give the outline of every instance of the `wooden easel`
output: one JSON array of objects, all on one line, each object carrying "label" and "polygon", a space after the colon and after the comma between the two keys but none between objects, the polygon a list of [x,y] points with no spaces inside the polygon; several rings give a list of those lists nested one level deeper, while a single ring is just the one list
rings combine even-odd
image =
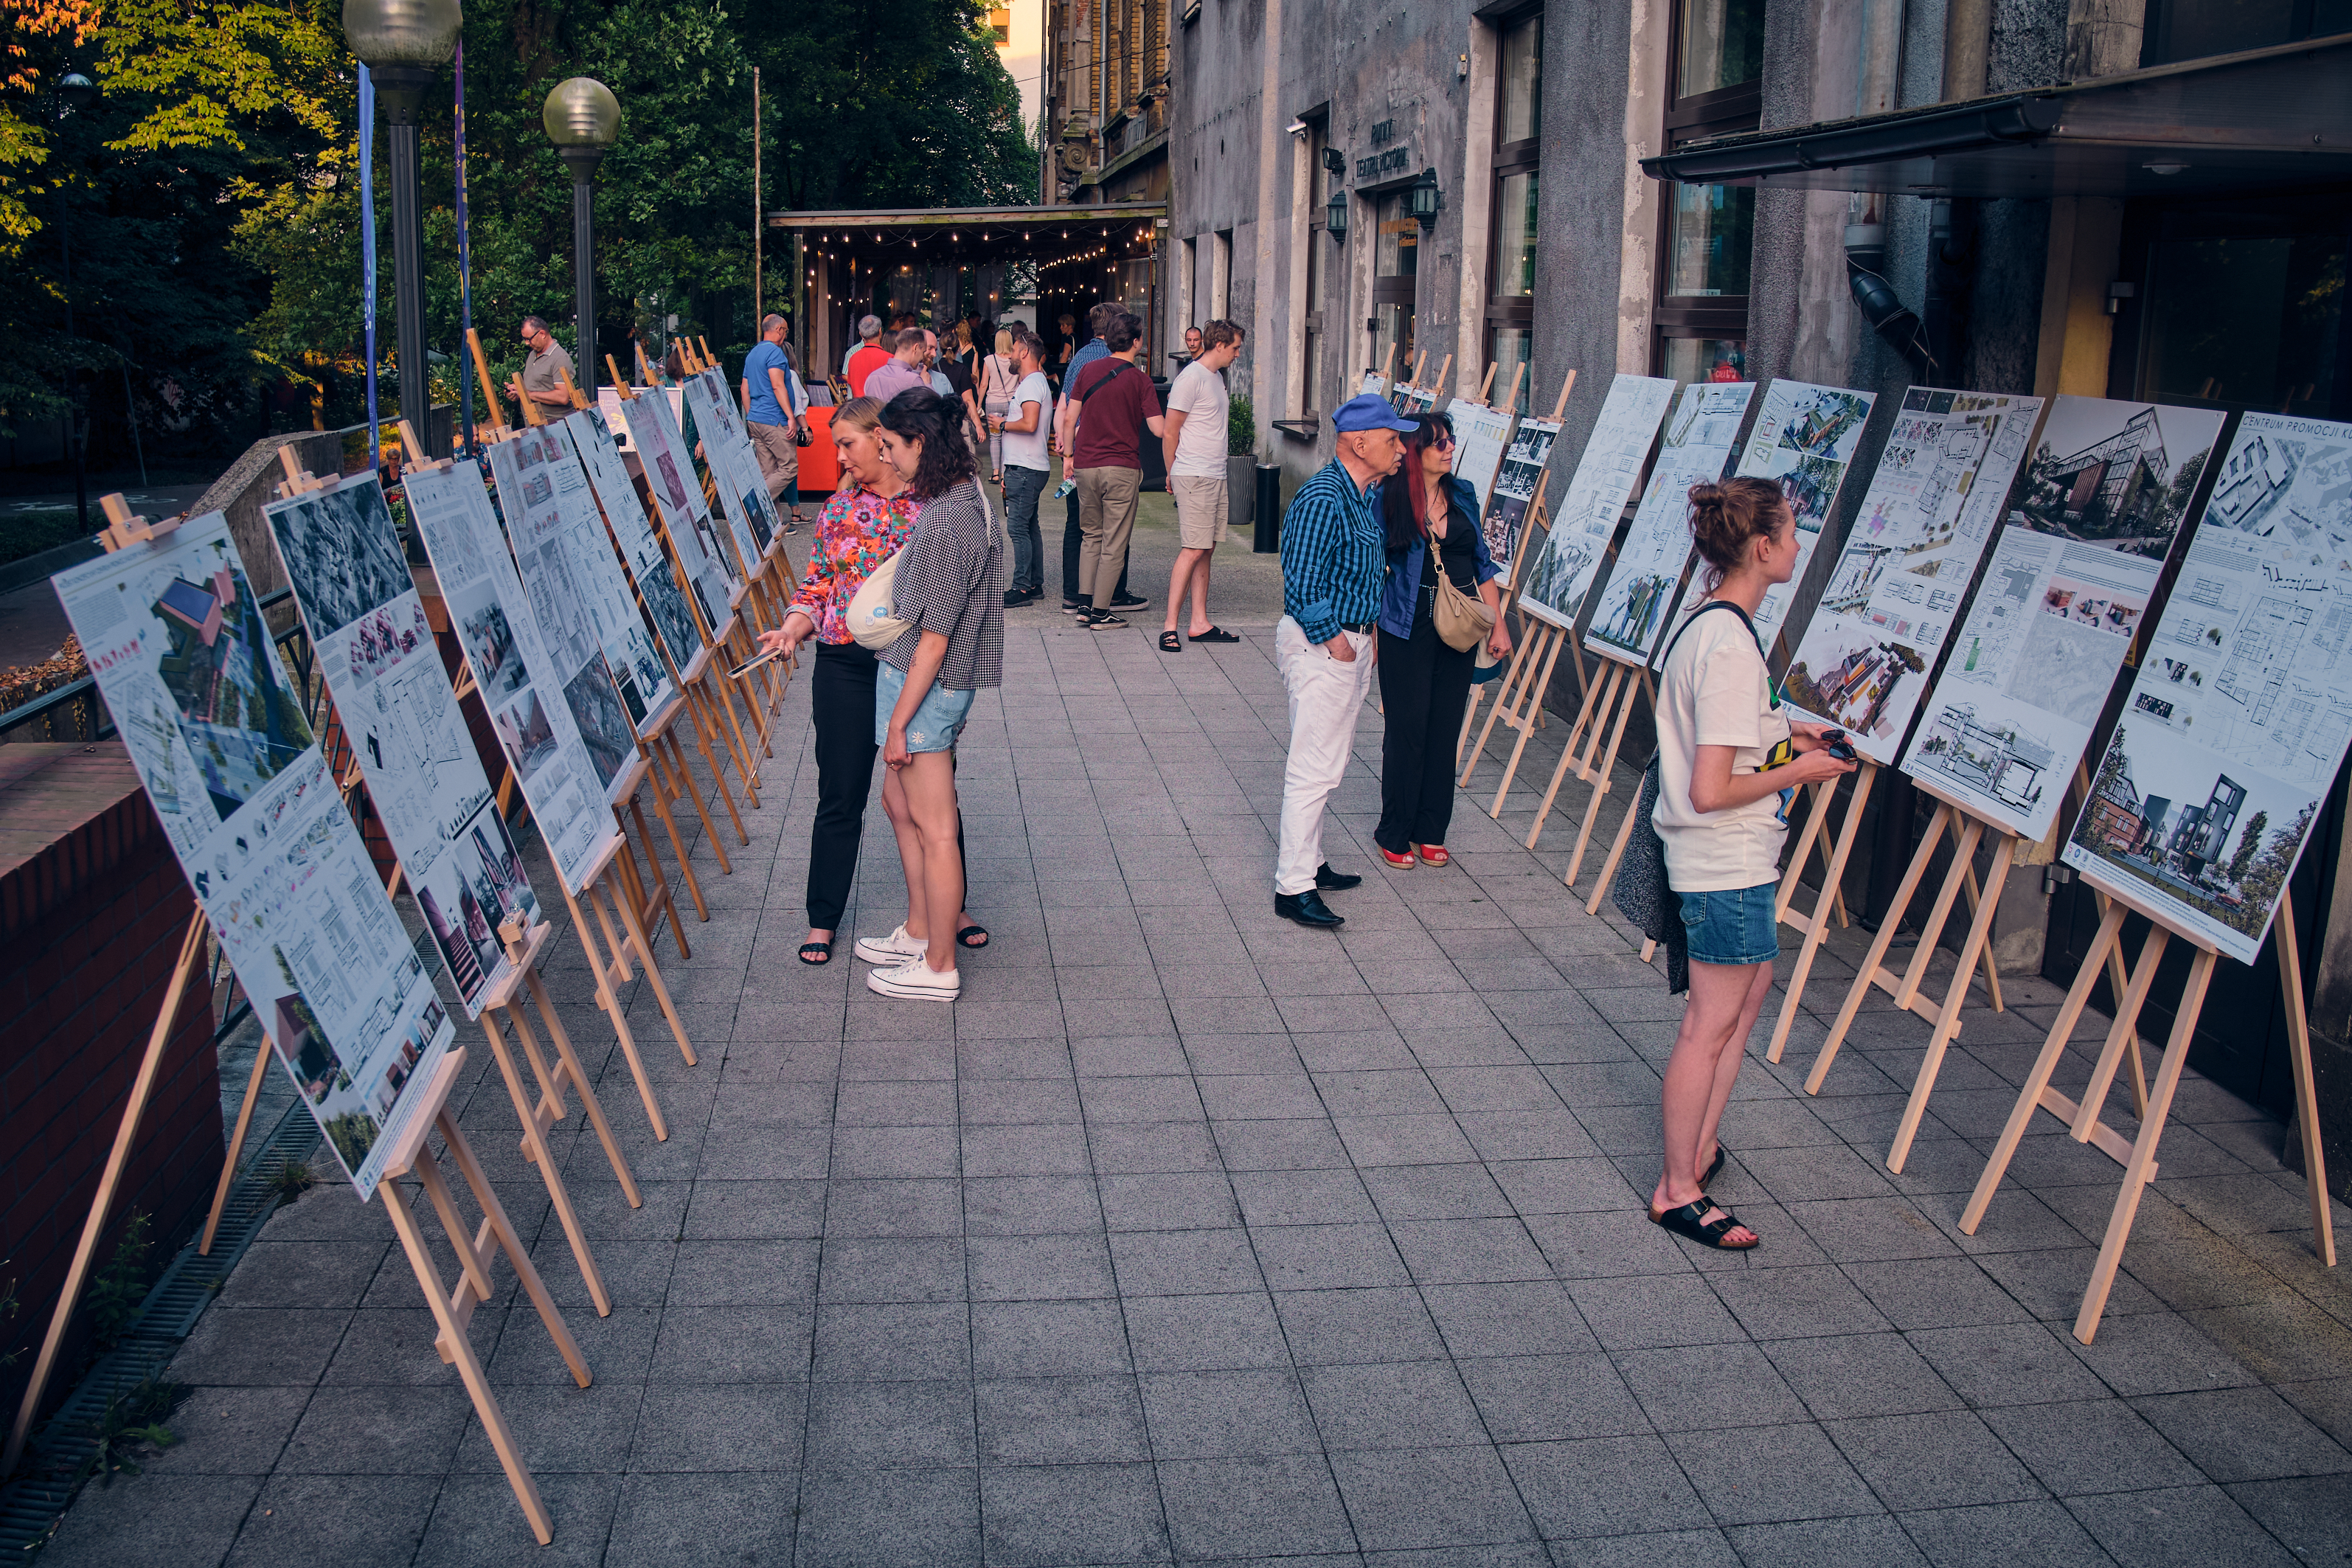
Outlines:
[{"label": "wooden easel", "polygon": [[[1775,898],[1775,924],[1787,923],[1803,934],[1767,1055],[1768,1062],[1781,1060],[1814,962],[1828,934],[1832,916],[1841,929],[1849,923],[1842,895],[1842,881],[1880,764],[1859,757],[1843,817],[1833,843],[1824,846],[1822,837],[1838,783],[1833,777],[1808,786],[1810,808]],[[1810,912],[1790,912],[1810,858],[1818,847],[1825,860],[1820,891]]]},{"label": "wooden easel", "polygon": [[[706,736],[715,732],[723,739],[751,808],[759,809],[759,761],[736,714],[733,697],[719,660],[722,654],[749,658],[738,646],[740,629],[730,596],[729,617],[715,626],[706,620],[699,599],[690,589],[683,564],[685,557],[657,501],[647,516],[667,548],[703,646],[682,668],[673,666],[673,673],[696,707],[698,740],[721,791],[726,795],[723,773]],[[608,354],[617,396],[625,404],[638,395],[624,382]],[[749,843],[738,816],[739,842]],[[645,363],[641,349],[637,360],[642,370]],[[733,812],[731,796],[727,796],[730,816]]]},{"label": "wooden easel", "polygon": [[[2183,1071],[2219,950],[2175,929],[2125,893],[2107,887],[2108,906],[2040,1054],[1958,1224],[1963,1234],[1975,1235],[2021,1140],[2039,1111],[2048,1110],[2068,1125],[2070,1137],[2095,1146],[2123,1166],[2124,1177],[2072,1332],[2079,1342],[2093,1342],[2145,1188],[2158,1170],[2156,1152]],[[2336,1262],[2324,1154],[2316,1111],[2292,890],[2284,889],[2272,925],[2284,1007],[2316,1252],[2327,1268]],[[2177,933],[2196,949],[2136,1139],[2128,1142],[2099,1119],[2126,1047],[2137,1057],[2137,1023],[2168,940]],[[2051,1079],[2106,960],[2116,952],[2125,915],[2137,912],[2151,924],[2126,988],[2117,993],[2116,1016],[2082,1099],[2074,1101],[2051,1087]]]},{"label": "wooden easel", "polygon": [[[1654,710],[1656,696],[1649,671],[1643,667],[1603,655],[1604,668],[1589,689],[1576,729],[1571,731],[1524,846],[1533,850],[1565,778],[1572,774],[1591,787],[1587,807],[1563,879],[1566,886],[1573,889],[1603,800],[1613,789],[1613,773],[1627,722],[1637,700],[1646,694]],[[1619,855],[1613,850],[1604,866],[1603,886],[1614,871]],[[1600,740],[1605,728],[1608,734],[1605,748]]]},{"label": "wooden easel", "polygon": [[[2004,887],[2017,840],[1926,782],[1916,786],[1937,801],[1937,809],[1805,1082],[1807,1093],[1817,1094],[1872,985],[1890,993],[1896,1005],[1927,1019],[1934,1027],[1886,1163],[1890,1171],[1902,1171],[1948,1045],[1961,1028],[1961,1011],[1973,981],[1981,970],[1991,1007],[2003,1010],[1998,978],[1987,951],[1991,921]],[[1922,924],[1910,963],[1900,976],[1884,966],[1884,959],[1937,847],[1948,832],[1953,836],[1952,858],[1927,920]],[[1947,993],[1939,1003],[1920,995],[1940,937],[1965,887],[1973,912]],[[1993,845],[1991,870],[1980,893],[1976,888],[1972,862],[1975,852],[1989,834]]]},{"label": "wooden easel", "polygon": [[[489,371],[478,330],[467,328],[467,338],[470,355],[487,402],[487,410],[491,417],[490,424],[476,426],[477,441],[501,441],[513,432],[503,420],[504,400]],[[527,408],[532,400],[526,397],[521,401]]]},{"label": "wooden easel", "polygon": [[[1460,765],[1486,689],[1486,684],[1473,683],[1466,704],[1463,723],[1457,736],[1454,758],[1455,765]],[[1500,411],[1508,418],[1527,368],[1524,362],[1516,366],[1507,399]],[[1479,402],[1483,407],[1498,367],[1495,363],[1489,363],[1483,377],[1479,393]],[[1506,426],[1507,444],[1510,426]],[[1515,642],[1514,658],[1516,662],[1517,649]]]},{"label": "wooden easel", "polygon": [[86,1285],[97,1247],[104,1233],[145,1112],[152,1099],[172,1029],[206,947],[207,918],[200,904],[190,920],[180,952],[164,989],[158,1013],[57,1304],[0,1459],[0,1478],[14,1473],[56,1367],[62,1342]]},{"label": "wooden easel", "polygon": [[[489,1272],[499,1252],[504,1252],[578,1387],[590,1387],[593,1376],[566,1323],[446,1103],[467,1055],[461,1046],[448,1050],[404,1134],[389,1153],[378,1192],[436,1322],[436,1349],[444,1362],[456,1366],[520,1505],[541,1545],[553,1541],[552,1521],[467,1333],[473,1311],[493,1295]],[[458,1260],[459,1281],[453,1289],[446,1285],[399,1178],[415,1174]],[[427,1133],[439,1130],[446,1153],[463,1176],[484,1216],[471,1237],[449,1185],[425,1146]]]}]

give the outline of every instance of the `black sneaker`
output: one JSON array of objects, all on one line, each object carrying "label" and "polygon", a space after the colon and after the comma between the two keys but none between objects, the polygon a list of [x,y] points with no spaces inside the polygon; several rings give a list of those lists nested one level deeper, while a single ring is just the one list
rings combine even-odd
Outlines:
[{"label": "black sneaker", "polygon": [[1148,606],[1150,601],[1146,597],[1139,596],[1127,593],[1121,593],[1115,595],[1111,602],[1112,607],[1116,609],[1137,609]]},{"label": "black sneaker", "polygon": [[1091,606],[1088,602],[1066,599],[1060,607],[1063,614],[1085,618],[1092,614]]},{"label": "black sneaker", "polygon": [[1024,606],[1036,599],[1040,595],[1033,591],[1015,589],[1005,592],[1003,601],[1004,607],[1009,609]]},{"label": "black sneaker", "polygon": [[1127,621],[1115,614],[1106,610],[1081,616],[1080,624],[1091,630],[1124,628],[1129,625]]}]

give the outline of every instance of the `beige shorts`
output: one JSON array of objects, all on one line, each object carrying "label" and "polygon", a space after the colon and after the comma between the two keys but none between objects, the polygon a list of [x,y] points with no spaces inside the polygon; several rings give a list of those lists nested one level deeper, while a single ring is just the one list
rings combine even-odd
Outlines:
[{"label": "beige shorts", "polygon": [[1223,544],[1228,533],[1227,479],[1223,477],[1171,476],[1168,482],[1176,505],[1181,548],[1214,550]]}]

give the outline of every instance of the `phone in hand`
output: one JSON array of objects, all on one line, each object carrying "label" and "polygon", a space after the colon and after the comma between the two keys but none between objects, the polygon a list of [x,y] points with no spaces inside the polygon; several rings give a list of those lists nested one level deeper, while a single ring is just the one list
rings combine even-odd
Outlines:
[{"label": "phone in hand", "polygon": [[780,648],[760,653],[745,662],[728,670],[729,679],[740,680],[750,672],[765,664],[783,656],[784,650]]},{"label": "phone in hand", "polygon": [[1834,758],[1846,762],[1858,762],[1858,753],[1848,739],[1847,732],[1839,728],[1823,731],[1820,739],[1825,751]]}]

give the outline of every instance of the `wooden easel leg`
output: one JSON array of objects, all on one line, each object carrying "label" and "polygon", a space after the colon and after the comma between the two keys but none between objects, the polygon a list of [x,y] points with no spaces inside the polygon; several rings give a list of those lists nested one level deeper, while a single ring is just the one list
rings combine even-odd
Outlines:
[{"label": "wooden easel leg", "polygon": [[[578,1090],[583,1102],[583,1110],[602,1144],[625,1200],[632,1208],[643,1207],[641,1193],[604,1116],[593,1086],[571,1049],[568,1036],[558,1033],[559,1053],[556,1068],[551,1073],[542,1067],[543,1058],[525,1011],[519,1004],[507,1008],[508,1019],[540,1077],[557,1079],[557,1092],[543,1099],[541,1105],[556,1121],[562,1117],[565,1087]],[[541,1014],[551,1028],[561,1029],[541,1001]],[[535,1000],[540,994],[539,987],[533,986]]]},{"label": "wooden easel leg", "polygon": [[2192,961],[2168,1040],[2151,1089],[2148,1115],[2142,1121],[2092,1276],[2074,1328],[2074,1335],[2081,1343],[2092,1343],[2130,1232],[2182,1071],[2218,954],[2213,949],[2200,949]]},{"label": "wooden easel leg", "polygon": [[698,1062],[677,1009],[656,964],[646,935],[625,900],[599,885],[592,885],[587,892],[602,921],[604,915],[604,900],[609,897],[627,932],[629,942],[634,945],[661,1011],[670,1025],[685,1062],[691,1067]]},{"label": "wooden easel leg", "polygon": [[[1876,765],[1866,764],[1860,770],[1825,872],[1823,886],[1811,916],[1804,923],[1805,934],[1787,986],[1784,1001],[1767,1054],[1767,1061],[1777,1062],[1781,1059],[1814,963],[1828,931],[1827,916],[1857,835],[1863,806],[1875,780]],[[1826,809],[1827,800],[1817,801],[1817,814]]]},{"label": "wooden easel leg", "polygon": [[1499,819],[1501,808],[1534,728],[1530,716],[1542,706],[1541,696],[1547,689],[1566,636],[1555,631],[1538,675],[1530,685],[1522,688],[1513,722],[1518,736],[1506,764],[1505,771],[1489,812],[1490,817]]},{"label": "wooden easel leg", "polygon": [[162,1058],[184,1000],[205,949],[208,923],[201,906],[193,913],[183,945],[159,1005],[159,1012],[51,1321],[0,1460],[0,1478],[12,1474],[22,1453],[55,1367],[64,1337],[80,1297],[159,1074]]},{"label": "wooden easel leg", "polygon": [[[1530,657],[1531,645],[1543,639],[1539,631],[1535,637],[1522,637],[1514,646],[1513,655],[1503,678],[1496,686],[1495,702],[1479,734],[1476,746],[1471,752],[1457,780],[1457,786],[1466,788],[1496,725],[1500,721],[1517,689]],[[1467,730],[1467,718],[1465,714],[1465,736]]]},{"label": "wooden easel leg", "polygon": [[214,1245],[253,1118],[274,1049],[265,1033],[258,1045],[240,1110],[225,1152],[223,1166],[198,1248],[199,1256],[209,1256]]},{"label": "wooden easel leg", "polygon": [[[580,1060],[572,1041],[535,971],[527,977],[527,984],[562,1060],[574,1080],[585,1089],[592,1081]],[[621,1044],[656,1141],[665,1142],[669,1135],[666,1121],[632,1037],[625,1028],[619,1031]]]},{"label": "wooden easel leg", "polygon": [[1872,984],[1872,979],[1881,964],[1928,864],[1930,855],[1950,818],[1950,808],[1939,804],[1926,836],[1909,865],[1836,1018],[1806,1079],[1806,1092],[1817,1095],[1829,1069]]},{"label": "wooden easel leg", "polygon": [[[2145,1065],[2136,1032],[2132,1037],[2128,1053],[2135,1117],[2145,1119],[2147,1089]],[[2127,989],[2128,978],[2122,963],[2119,943],[2110,948],[2106,955],[2105,968],[2113,996],[2120,999]],[[2095,904],[2103,919],[2111,901],[2106,895],[2093,889]]]},{"label": "wooden easel leg", "polygon": [[[737,737],[731,740],[728,730],[723,728],[711,693],[698,689],[690,694],[690,712],[694,721],[698,745],[709,767],[739,837],[739,844],[748,845],[748,837],[725,781],[725,770],[711,742],[715,735],[736,764],[740,780],[747,775]],[[756,810],[756,794],[747,794],[747,798]]]},{"label": "wooden easel leg", "polygon": [[2011,840],[1999,837],[1994,868],[1988,879],[1986,897],[1979,901],[1965,939],[1947,995],[1937,1018],[1886,1161],[1889,1171],[1901,1173],[1926,1110],[1948,1045],[1957,1032],[1976,965],[1976,954],[1988,943],[1990,925],[2008,870]]},{"label": "wooden easel leg", "polygon": [[[578,902],[566,894],[574,930],[586,954],[595,981],[597,1003],[615,1028],[616,1036],[630,1067],[649,1120],[660,1139],[667,1140],[666,1123],[643,1066],[625,1010],[612,986],[616,973],[624,968],[617,957],[610,956],[597,942],[595,931]],[[601,906],[598,910],[599,925],[604,925]],[[604,927],[608,942],[611,935],[608,924]]]},{"label": "wooden easel leg", "polygon": [[[2150,990],[2170,934],[2162,926],[2152,926],[2125,988],[2116,994],[2116,1011],[2078,1105],[2052,1107],[2069,1124],[2070,1133],[2077,1142],[2092,1142],[2101,1124],[2101,1115],[2119,1064],[2126,1054],[2137,1062],[2139,1056],[2137,1024]],[[2121,949],[2120,935],[2115,947]]]},{"label": "wooden easel leg", "polygon": [[[688,851],[670,809],[664,776],[667,771],[655,750],[650,748],[647,752],[653,785],[653,803],[657,817],[662,823],[673,846],[683,880],[697,909],[699,921],[707,923],[709,917],[702,891],[692,869]],[[640,834],[646,837],[650,857],[652,842],[635,798],[631,802],[631,813],[636,819]]]},{"label": "wooden easel leg", "polygon": [[[518,1501],[539,1543],[545,1546],[553,1541],[552,1521],[478,1360],[448,1304],[437,1271],[397,1182],[387,1179],[380,1194],[420,1286],[434,1313],[442,1339],[454,1347],[454,1363]],[[518,1258],[519,1267],[529,1268],[528,1258]]]},{"label": "wooden easel leg", "polygon": [[1925,981],[1962,881],[1971,867],[1974,853],[1981,840],[1983,826],[1980,820],[1969,816],[1959,828],[1950,866],[1941,884],[1927,921],[1921,927],[1916,950],[1893,998],[1898,1007],[1909,1008]]},{"label": "wooden easel leg", "polygon": [[[2097,979],[2100,962],[2116,942],[2125,913],[2119,904],[2106,912],[2050,1032],[1959,1221],[1960,1231],[1970,1236],[1976,1232],[2020,1143],[2042,1107],[2056,1068],[2064,1056],[2074,1030]],[[2127,1027],[2137,1023],[2119,1013],[2117,1022]]]},{"label": "wooden easel leg", "polygon": [[612,1303],[589,1244],[571,1203],[553,1154],[546,1145],[533,1100],[516,1069],[508,1044],[496,1021],[497,1009],[486,1009],[480,1018],[523,1131],[521,1147],[527,1160],[536,1164],[599,1316],[609,1316]]},{"label": "wooden easel leg", "polygon": [[445,1144],[475,1196],[490,1234],[496,1237],[516,1270],[520,1281],[578,1386],[590,1387],[593,1375],[523,1243],[452,1115],[445,1110],[438,1121]]},{"label": "wooden easel leg", "polygon": [[[1989,942],[1980,952],[1979,963],[1988,992],[1992,1010],[1997,1013],[2004,1011],[1997,964]],[[1972,915],[1977,911],[1980,896],[1972,864],[1961,884]],[[1996,874],[2005,879],[2005,869]]]},{"label": "wooden easel leg", "polygon": [[[1589,778],[1590,753],[1601,726],[1606,722],[1615,700],[1617,677],[1622,667],[1613,665],[1588,695],[1564,743],[1563,750],[1538,805],[1524,847],[1533,850],[1565,780],[1571,774]],[[1496,806],[1498,814],[1501,796],[1498,793]]]},{"label": "wooden easel leg", "polygon": [[1564,886],[1573,889],[1580,875],[1583,856],[1592,835],[1602,802],[1613,790],[1613,770],[1621,749],[1623,733],[1641,689],[1629,673],[1620,677],[1617,715],[1604,752],[1589,773],[1592,788],[1564,879]]},{"label": "wooden easel leg", "polygon": [[1635,822],[1635,811],[1630,804],[1602,866],[1592,893],[1585,906],[1587,914],[1597,914],[1600,906],[1613,884],[1613,879],[1630,843]]},{"label": "wooden easel leg", "polygon": [[[744,790],[747,802],[753,809],[759,809],[758,785],[760,770],[758,760],[737,716],[732,695],[723,686],[724,675],[717,668],[715,656],[713,666],[705,675],[705,683],[709,689],[709,699],[718,713],[723,717],[739,778]],[[734,652],[730,645],[724,651]]]},{"label": "wooden easel leg", "polygon": [[2336,1264],[2324,1149],[2315,1105],[2307,1016],[2304,1001],[2302,972],[2292,889],[2285,889],[2273,922],[2284,1002],[2287,1015],[2292,1068],[2294,1078],[2298,1125],[2306,1169],[2306,1184],[2314,1219],[2315,1249],[2326,1267]]},{"label": "wooden easel leg", "polygon": [[731,862],[697,782],[693,779],[686,757],[672,728],[661,736],[656,751],[665,758],[661,771],[667,775],[670,798],[674,801],[682,795],[691,800],[723,874],[731,876]]}]

